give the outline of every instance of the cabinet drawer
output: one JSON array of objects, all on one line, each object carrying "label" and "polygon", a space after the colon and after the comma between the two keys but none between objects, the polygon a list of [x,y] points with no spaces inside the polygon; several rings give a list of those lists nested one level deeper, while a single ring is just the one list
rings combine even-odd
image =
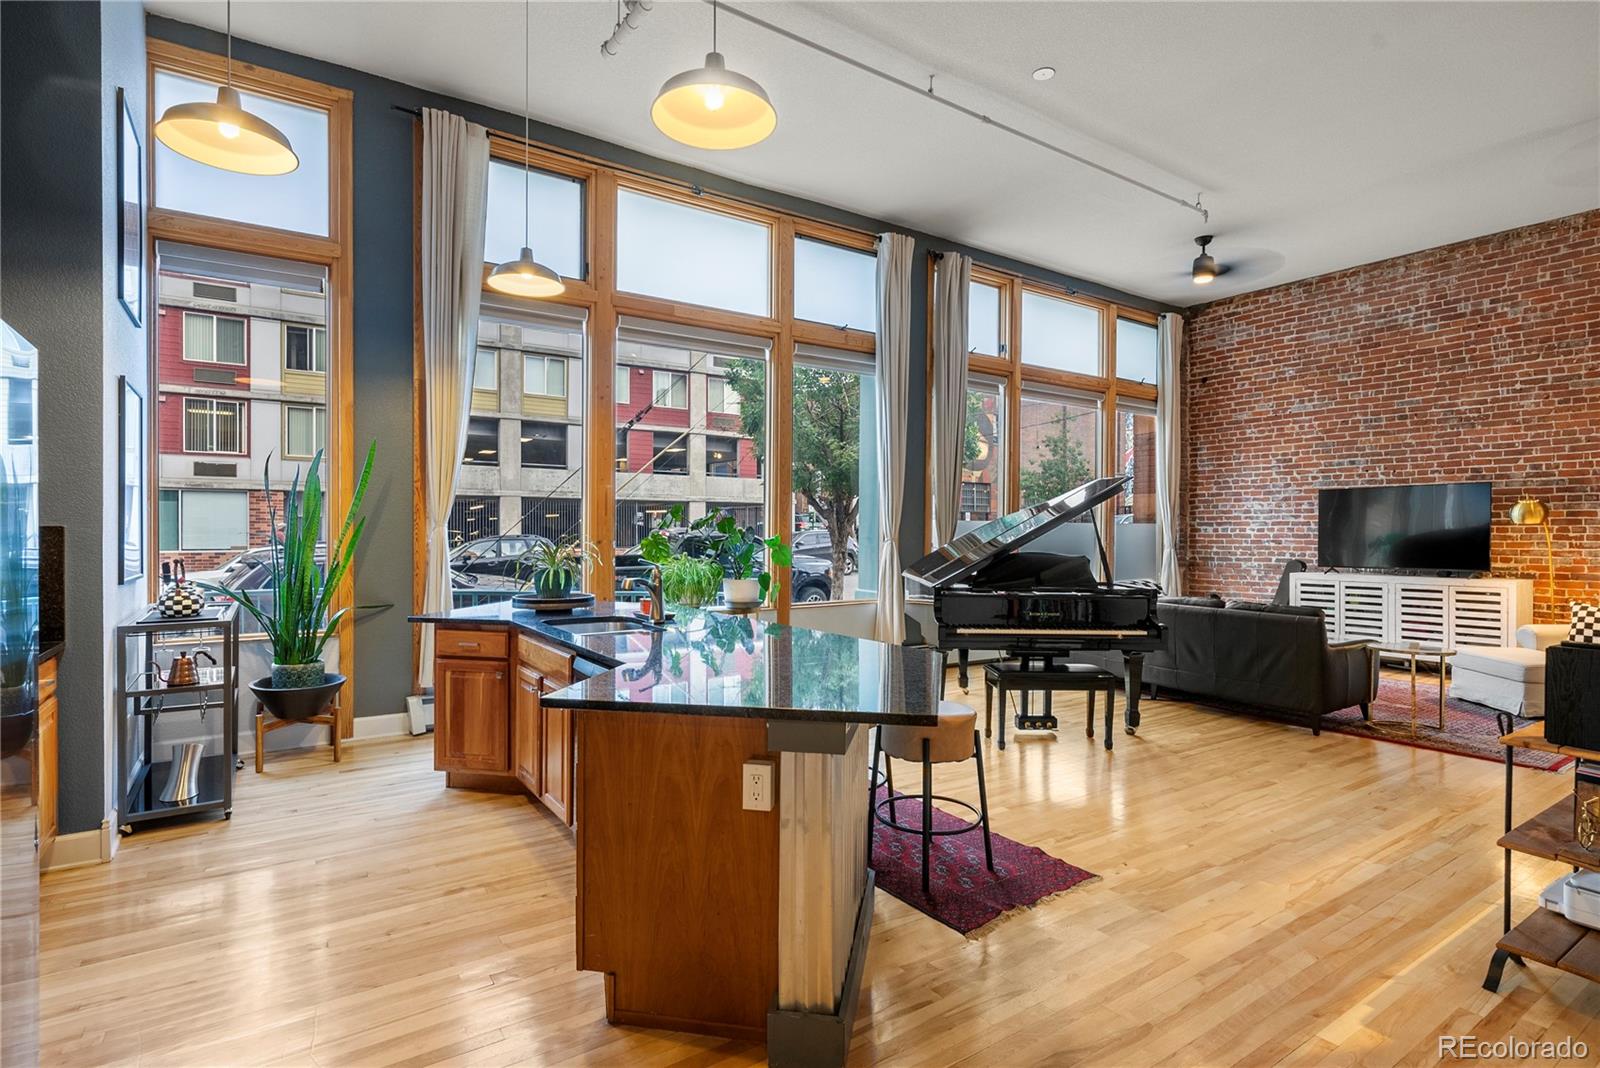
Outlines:
[{"label": "cabinet drawer", "polygon": [[518,661],[543,676],[558,689],[571,683],[573,657],[571,653],[553,648],[527,635],[518,635]]},{"label": "cabinet drawer", "polygon": [[437,629],[435,642],[436,656],[470,657],[502,659],[506,657],[508,649],[508,634],[503,630],[469,630],[441,628]]}]

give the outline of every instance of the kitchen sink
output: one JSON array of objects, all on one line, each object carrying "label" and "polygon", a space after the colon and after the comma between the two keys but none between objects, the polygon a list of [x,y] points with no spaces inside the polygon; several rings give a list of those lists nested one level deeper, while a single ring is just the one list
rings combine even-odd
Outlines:
[{"label": "kitchen sink", "polygon": [[661,628],[641,619],[626,617],[593,617],[568,621],[552,620],[551,625],[574,635],[593,634],[616,634],[632,632],[659,632]]}]

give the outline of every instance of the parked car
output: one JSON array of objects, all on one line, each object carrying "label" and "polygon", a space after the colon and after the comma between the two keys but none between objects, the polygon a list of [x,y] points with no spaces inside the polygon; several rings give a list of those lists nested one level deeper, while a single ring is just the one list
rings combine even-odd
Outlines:
[{"label": "parked car", "polygon": [[453,571],[477,575],[496,575],[508,579],[521,580],[529,577],[532,569],[527,557],[537,547],[549,544],[548,540],[538,535],[509,534],[493,537],[478,538],[465,543],[451,552],[450,566]]},{"label": "parked car", "polygon": [[[270,584],[272,548],[266,546],[246,550],[216,569],[189,573],[187,577],[192,580],[208,583],[232,590],[254,590],[266,588]],[[318,543],[315,548],[315,561],[319,568],[326,566],[326,544]]]},{"label": "parked car", "polygon": [[[826,527],[803,530],[794,535],[792,545],[794,553],[831,561],[833,556],[831,534]],[[845,574],[856,574],[859,569],[859,556],[857,539],[853,537],[848,539],[845,560]]]}]

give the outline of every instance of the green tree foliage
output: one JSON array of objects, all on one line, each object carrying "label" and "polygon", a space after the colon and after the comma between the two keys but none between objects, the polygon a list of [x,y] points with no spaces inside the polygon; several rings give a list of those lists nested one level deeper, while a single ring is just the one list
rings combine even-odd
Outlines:
[{"label": "green tree foliage", "polygon": [[1072,420],[1064,410],[1058,420],[1053,418],[1049,421],[1053,431],[1046,436],[1039,451],[1032,457],[1024,455],[1020,479],[1021,496],[1024,504],[1040,503],[1086,482],[1091,476],[1090,464],[1080,444],[1072,437]]}]

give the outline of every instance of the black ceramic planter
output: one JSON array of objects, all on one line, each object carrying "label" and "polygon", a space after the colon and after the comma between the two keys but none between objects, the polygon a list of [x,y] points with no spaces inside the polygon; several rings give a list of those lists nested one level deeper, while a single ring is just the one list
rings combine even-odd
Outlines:
[{"label": "black ceramic planter", "polygon": [[307,687],[277,688],[272,686],[270,676],[257,679],[249,684],[251,690],[273,717],[286,720],[303,720],[324,712],[347,679],[341,674],[329,673],[321,685]]}]

